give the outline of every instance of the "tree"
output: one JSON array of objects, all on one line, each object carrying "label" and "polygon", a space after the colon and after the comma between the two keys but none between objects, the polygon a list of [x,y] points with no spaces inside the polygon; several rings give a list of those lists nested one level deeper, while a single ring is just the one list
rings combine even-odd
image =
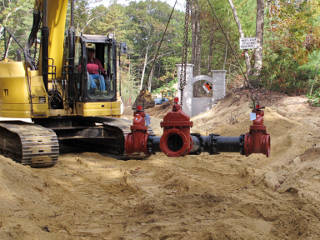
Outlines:
[{"label": "tree", "polygon": [[[15,37],[20,43],[23,47],[25,44],[29,33],[31,28],[33,3],[31,0],[17,0],[13,1],[5,0],[0,5],[0,39],[4,40],[4,27],[8,28]],[[11,58],[15,58],[17,54],[17,50],[22,51],[15,42],[7,38],[7,42],[9,43],[7,51],[7,57]],[[0,52],[4,54],[4,44],[0,44]]]},{"label": "tree", "polygon": [[316,0],[302,1],[294,1],[290,2],[282,0],[276,2],[268,2],[266,14],[267,14],[266,33],[264,38],[265,42],[264,57],[265,59],[262,70],[265,80],[265,85],[274,90],[279,90],[290,93],[301,93],[306,92],[310,87],[313,93],[317,93],[318,86],[313,84],[314,74],[310,71],[305,71],[306,68],[300,66],[314,66],[310,64],[312,53],[320,48],[320,22],[319,18],[320,12],[320,2]]},{"label": "tree", "polygon": [[259,77],[261,73],[262,68],[263,48],[264,25],[264,0],[257,0],[257,10],[256,25],[256,29],[257,49],[255,49],[254,56],[254,68],[253,66],[254,71],[253,73],[254,75]]},{"label": "tree", "polygon": [[197,0],[193,0],[191,6],[191,13],[192,33],[192,57],[191,61],[194,66],[194,75],[200,75],[201,73],[201,35],[200,14],[200,10],[199,1]]},{"label": "tree", "polygon": [[133,62],[133,68],[136,69],[137,76],[139,76],[140,82],[140,86],[144,87],[146,82],[150,79],[145,79],[148,74],[152,81],[152,86],[157,87],[161,78],[161,76],[166,75],[165,69],[169,69],[174,73],[175,65],[179,61],[181,42],[180,42],[182,30],[181,20],[183,16],[181,12],[175,11],[172,18],[162,44],[161,50],[155,64],[153,72],[151,68],[162,35],[164,31],[170,14],[172,9],[168,4],[160,1],[147,0],[143,2],[131,2],[127,8],[126,6],[126,14],[128,17],[128,21],[126,39],[128,40],[130,49],[134,52],[131,59]]},{"label": "tree", "polygon": [[[258,83],[252,80],[250,75],[253,75],[259,77],[261,72],[262,66],[263,43],[264,21],[264,0],[257,0],[257,4],[256,25],[256,36],[258,48],[254,51],[254,66],[252,67],[251,61],[251,57],[248,52],[248,50],[244,50],[245,61],[246,65],[246,74],[247,78],[251,79],[248,84],[254,83],[258,85],[260,80],[258,80]],[[234,19],[237,24],[239,33],[241,38],[245,37],[240,20],[238,16],[237,10],[235,6],[234,5],[233,0],[228,0],[233,13]]]}]

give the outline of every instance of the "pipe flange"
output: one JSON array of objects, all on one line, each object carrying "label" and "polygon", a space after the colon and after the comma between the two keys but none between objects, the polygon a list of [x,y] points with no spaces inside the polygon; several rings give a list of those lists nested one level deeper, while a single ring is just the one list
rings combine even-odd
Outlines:
[{"label": "pipe flange", "polygon": [[[186,137],[185,133],[178,129],[174,128],[166,131],[165,134],[163,134],[160,140],[160,147],[161,151],[165,153],[167,156],[172,157],[184,156],[185,155],[189,152],[192,146],[191,147],[191,143],[192,141],[190,136]],[[174,151],[174,149],[170,149],[169,144],[170,146],[169,139],[170,137],[174,137],[173,136],[179,137],[181,141],[180,141],[182,144],[183,145],[176,150],[178,151]]]}]

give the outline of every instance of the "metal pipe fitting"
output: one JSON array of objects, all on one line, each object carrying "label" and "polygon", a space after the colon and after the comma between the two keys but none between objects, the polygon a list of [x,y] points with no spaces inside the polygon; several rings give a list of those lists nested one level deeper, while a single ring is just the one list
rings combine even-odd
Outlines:
[{"label": "metal pipe fitting", "polygon": [[163,134],[160,140],[160,150],[170,157],[174,157],[183,156],[188,154],[192,148],[192,141],[190,133],[190,129],[193,124],[190,120],[190,117],[185,114],[181,109],[181,107],[178,103],[178,99],[175,97],[175,103],[173,106],[173,110],[166,115],[163,120],[160,124],[163,129]]},{"label": "metal pipe fitting", "polygon": [[141,106],[138,106],[136,111],[134,113],[133,123],[130,128],[131,129],[131,133],[127,134],[125,140],[125,152],[128,156],[145,155],[150,155],[148,148],[148,139],[149,135],[147,131],[148,129],[146,125],[145,124],[145,114]]},{"label": "metal pipe fitting", "polygon": [[264,112],[261,107],[258,104],[252,112],[255,116],[254,120],[253,118],[253,123],[250,127],[250,132],[245,135],[244,152],[245,155],[248,156],[253,153],[260,153],[264,154],[268,157],[270,154],[270,136],[266,131],[266,127],[264,126],[264,122],[263,115],[264,117]]},{"label": "metal pipe fitting", "polygon": [[263,124],[263,119],[264,113],[258,105],[253,111],[255,117],[253,121],[253,125],[250,126],[250,132],[244,135],[227,137],[214,134],[211,134],[207,136],[202,136],[199,134],[190,134],[190,129],[193,124],[188,116],[182,112],[181,107],[176,101],[173,107],[173,110],[166,115],[161,123],[161,127],[164,128],[162,137],[160,137],[148,134],[147,127],[145,123],[145,115],[141,106],[138,106],[134,116],[133,124],[131,127],[131,132],[126,136],[125,149],[127,155],[135,156],[139,154],[149,155],[153,153],[161,151],[170,157],[184,156],[188,154],[201,154],[202,152],[206,152],[210,154],[218,154],[222,152],[239,152],[240,154],[248,156],[253,153],[263,153],[268,157],[270,153],[270,135],[266,133],[266,128]]}]

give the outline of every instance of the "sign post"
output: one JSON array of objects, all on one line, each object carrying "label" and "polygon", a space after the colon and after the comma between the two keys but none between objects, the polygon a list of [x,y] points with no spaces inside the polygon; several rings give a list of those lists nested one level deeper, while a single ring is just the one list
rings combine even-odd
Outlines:
[{"label": "sign post", "polygon": [[240,38],[240,49],[254,49],[258,47],[257,44],[257,39],[255,38]]}]

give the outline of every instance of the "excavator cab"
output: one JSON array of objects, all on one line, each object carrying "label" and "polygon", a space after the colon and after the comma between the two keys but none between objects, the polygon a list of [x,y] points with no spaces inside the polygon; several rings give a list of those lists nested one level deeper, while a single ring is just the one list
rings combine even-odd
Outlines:
[{"label": "excavator cab", "polygon": [[117,117],[121,115],[121,101],[117,89],[117,41],[110,35],[95,35],[81,34],[80,36],[68,37],[68,39],[72,39],[65,51],[64,58],[66,73],[65,77],[67,85],[66,90],[66,104],[73,114],[86,117],[93,116],[112,116]]},{"label": "excavator cab", "polygon": [[[117,97],[116,86],[116,80],[117,76],[116,71],[116,60],[117,52],[116,41],[108,36],[96,35],[83,35],[76,37],[75,46],[75,53],[73,70],[73,74],[72,76],[74,84],[74,94],[76,98],[76,101],[87,102],[110,102],[115,101]],[[91,61],[89,57],[92,53],[95,60],[94,61],[95,63],[100,62],[102,70],[98,68],[96,72],[90,72],[88,68],[90,68]]]}]

